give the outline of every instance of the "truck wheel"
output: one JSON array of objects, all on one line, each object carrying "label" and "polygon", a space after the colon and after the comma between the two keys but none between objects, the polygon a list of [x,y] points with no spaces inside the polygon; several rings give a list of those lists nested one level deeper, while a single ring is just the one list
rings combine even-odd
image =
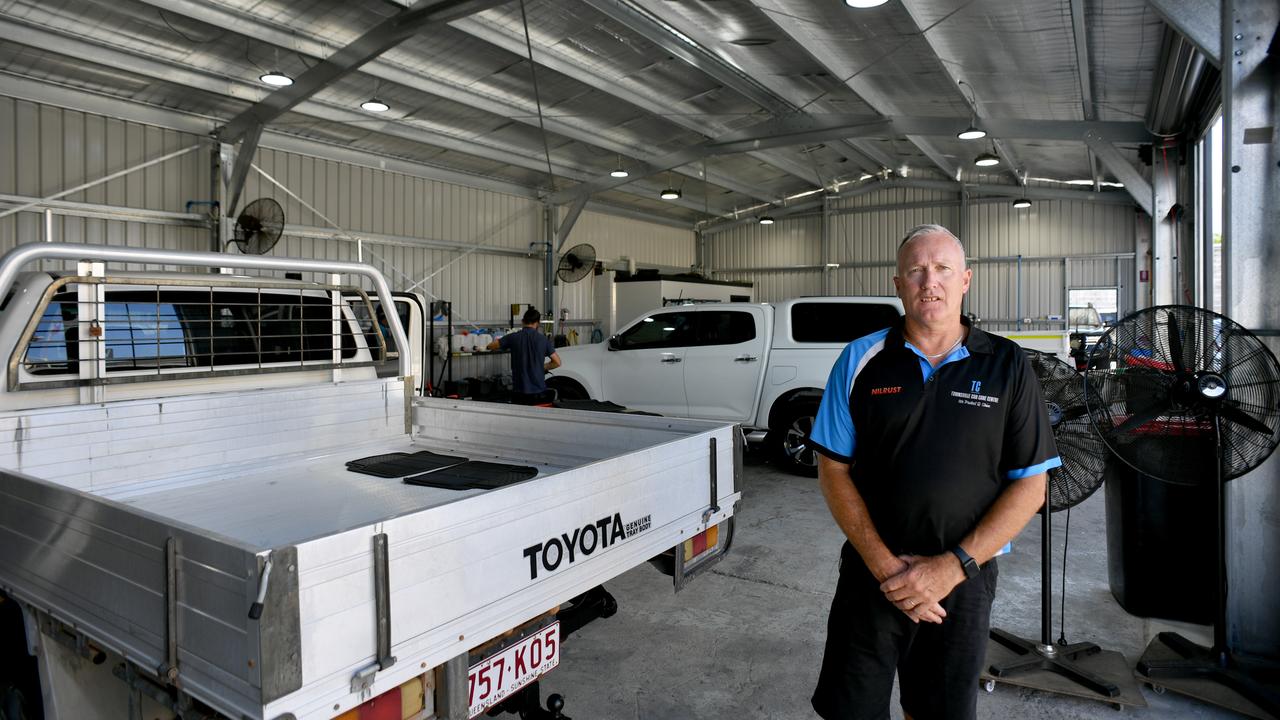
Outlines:
[{"label": "truck wheel", "polygon": [[770,437],[778,464],[790,472],[809,477],[817,477],[817,455],[809,441],[809,437],[819,405],[812,401],[803,401],[790,404],[781,414],[777,425],[771,429]]},{"label": "truck wheel", "polygon": [[548,387],[556,390],[560,400],[586,400],[590,399],[588,394],[582,386],[575,381],[563,378],[549,378],[547,382]]}]

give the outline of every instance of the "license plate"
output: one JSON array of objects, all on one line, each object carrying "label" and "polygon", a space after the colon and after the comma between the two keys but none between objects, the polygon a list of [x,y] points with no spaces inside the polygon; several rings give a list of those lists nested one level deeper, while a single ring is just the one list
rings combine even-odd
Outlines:
[{"label": "license plate", "polygon": [[469,717],[473,718],[505,699],[558,665],[560,646],[559,622],[558,621],[470,667],[468,680],[469,694]]}]

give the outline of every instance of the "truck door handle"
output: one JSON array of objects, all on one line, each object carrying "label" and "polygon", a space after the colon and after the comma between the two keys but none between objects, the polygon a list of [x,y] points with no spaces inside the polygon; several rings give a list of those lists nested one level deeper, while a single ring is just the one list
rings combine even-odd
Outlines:
[{"label": "truck door handle", "polygon": [[747,363],[759,361],[757,356],[743,355],[735,358],[734,359],[735,362],[740,362]]},{"label": "truck door handle", "polygon": [[666,363],[678,363],[682,361],[682,359],[678,357],[672,356],[662,357],[659,362]]}]

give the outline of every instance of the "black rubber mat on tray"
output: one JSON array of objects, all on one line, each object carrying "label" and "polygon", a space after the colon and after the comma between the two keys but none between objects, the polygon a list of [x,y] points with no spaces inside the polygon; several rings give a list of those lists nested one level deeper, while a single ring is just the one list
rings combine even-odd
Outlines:
[{"label": "black rubber mat on tray", "polygon": [[442,455],[426,451],[420,451],[413,453],[398,452],[382,454],[346,462],[348,470],[355,472],[386,478],[396,478],[466,463],[468,459],[464,457]]},{"label": "black rubber mat on tray", "polygon": [[457,490],[474,489],[495,489],[531,478],[539,474],[535,467],[476,461],[471,461],[459,465],[406,478],[404,483]]}]

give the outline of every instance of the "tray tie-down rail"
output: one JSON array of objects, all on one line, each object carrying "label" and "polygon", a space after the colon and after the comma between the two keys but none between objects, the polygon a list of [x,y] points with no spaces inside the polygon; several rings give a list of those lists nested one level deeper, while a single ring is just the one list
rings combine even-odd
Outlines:
[{"label": "tray tie-down rail", "polygon": [[376,630],[377,644],[376,662],[360,670],[352,677],[350,689],[354,693],[360,693],[361,699],[367,699],[371,693],[371,689],[377,672],[388,669],[396,663],[397,658],[391,655],[391,627],[388,542],[386,533],[378,533],[373,538]]}]

